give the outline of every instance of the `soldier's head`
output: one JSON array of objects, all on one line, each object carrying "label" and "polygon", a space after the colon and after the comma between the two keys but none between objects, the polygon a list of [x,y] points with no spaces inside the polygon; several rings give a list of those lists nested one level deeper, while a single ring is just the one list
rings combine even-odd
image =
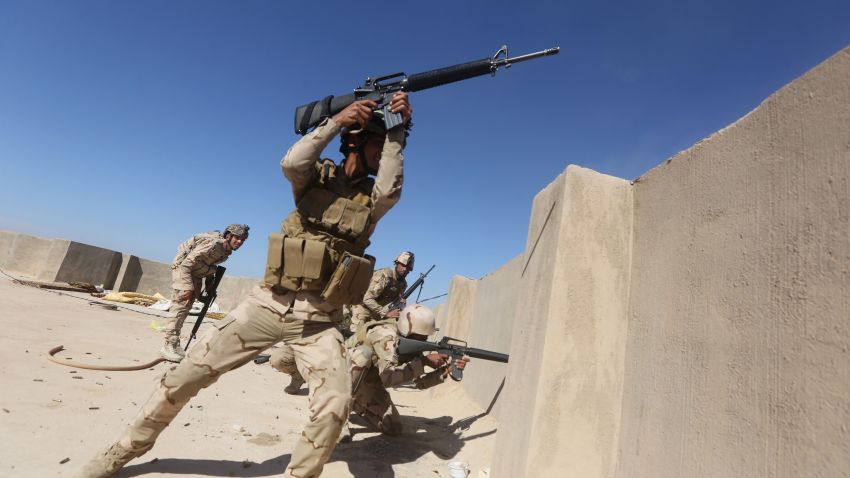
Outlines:
[{"label": "soldier's head", "polygon": [[415,258],[413,253],[408,251],[402,251],[397,257],[394,262],[395,266],[395,270],[398,275],[403,278],[406,277],[409,272],[413,270],[414,266],[414,262]]},{"label": "soldier's head", "polygon": [[345,169],[348,174],[354,169],[362,175],[369,174],[377,174],[386,134],[382,118],[374,114],[364,127],[356,127],[352,129],[344,128],[341,134],[340,152],[344,155],[345,161],[356,163],[356,167],[352,165]]},{"label": "soldier's head", "polygon": [[425,340],[428,336],[433,335],[436,331],[436,322],[434,313],[427,307],[420,304],[412,304],[405,307],[401,312],[398,319],[397,326],[399,333],[405,337],[418,340]]},{"label": "soldier's head", "polygon": [[250,226],[243,224],[231,224],[224,229],[223,236],[226,241],[226,246],[233,250],[238,250],[248,238]]}]

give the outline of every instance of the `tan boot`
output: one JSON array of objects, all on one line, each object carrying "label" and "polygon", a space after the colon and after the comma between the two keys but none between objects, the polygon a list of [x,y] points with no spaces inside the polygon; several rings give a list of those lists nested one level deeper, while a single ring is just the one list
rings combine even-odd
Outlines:
[{"label": "tan boot", "polygon": [[297,373],[291,376],[291,380],[289,385],[284,388],[285,393],[294,395],[298,394],[301,387],[305,382],[303,378],[300,374],[301,373]]},{"label": "tan boot", "polygon": [[85,465],[83,469],[75,475],[75,478],[108,478],[114,476],[125,464],[138,455],[122,447],[116,443],[105,450],[99,453]]},{"label": "tan boot", "polygon": [[179,363],[186,356],[182,349],[179,336],[166,336],[164,345],[159,354],[166,360],[170,362]]}]

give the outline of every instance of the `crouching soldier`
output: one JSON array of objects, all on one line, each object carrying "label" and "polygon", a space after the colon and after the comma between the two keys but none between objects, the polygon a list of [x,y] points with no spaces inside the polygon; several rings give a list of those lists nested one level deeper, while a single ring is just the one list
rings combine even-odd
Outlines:
[{"label": "crouching soldier", "polygon": [[[419,340],[425,340],[436,331],[434,314],[429,308],[419,304],[413,304],[404,308],[397,319],[390,319],[368,322],[360,325],[354,335],[347,340],[346,345],[349,351],[353,396],[352,411],[363,417],[378,430],[389,435],[399,435],[402,431],[400,416],[386,388],[412,382],[420,389],[426,389],[444,382],[450,371],[447,355],[436,353],[424,354],[399,355],[396,348],[398,336]],[[455,365],[460,371],[464,369],[470,358],[464,357],[455,360]],[[347,422],[341,434],[340,441],[350,441],[351,435]],[[434,370],[425,372],[426,366]]]}]

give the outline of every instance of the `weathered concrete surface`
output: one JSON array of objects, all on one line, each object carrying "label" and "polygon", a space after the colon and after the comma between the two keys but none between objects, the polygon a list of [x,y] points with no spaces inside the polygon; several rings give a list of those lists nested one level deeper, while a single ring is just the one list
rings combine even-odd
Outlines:
[{"label": "weathered concrete surface", "polygon": [[[632,191],[629,182],[570,165],[559,178],[536,197],[526,254],[522,257],[521,282],[517,304],[510,364],[499,422],[503,429],[511,432],[498,434],[493,476],[562,476],[566,469],[574,476],[612,476],[616,466],[619,432],[626,336],[632,232]],[[536,381],[535,393],[527,394],[530,379]]]},{"label": "weathered concrete surface", "polygon": [[463,276],[454,276],[449,287],[448,297],[440,311],[442,315],[441,322],[437,324],[440,329],[437,334],[439,338],[446,336],[462,340],[467,340],[470,326],[473,316],[473,310],[477,281]]},{"label": "weathered concrete surface", "polygon": [[[477,281],[472,318],[469,331],[468,346],[503,353],[509,353],[511,341],[511,332],[516,313],[517,285],[522,264],[522,256],[518,256],[500,268]],[[470,373],[466,374],[462,382],[467,393],[483,408],[494,416],[499,416],[501,402],[498,398],[504,385],[508,365],[480,359],[471,359],[475,362],[470,364]]]},{"label": "weathered concrete surface", "polygon": [[743,477],[850,476],[850,456],[850,240],[850,49],[846,49],[769,98],[752,113],[641,177],[636,184],[634,264],[619,477],[692,476]]},{"label": "weathered concrete surface", "polygon": [[71,241],[66,250],[60,266],[52,280],[59,282],[83,282],[101,285],[107,289],[112,289],[118,274],[121,263],[121,253],[98,247]]},{"label": "weathered concrete surface", "polygon": [[0,231],[0,245],[4,250],[0,255],[0,267],[7,271],[25,275],[29,278],[35,278],[40,280],[53,281],[62,264],[62,261],[70,245],[70,241],[53,239],[47,239],[18,233],[11,231]]}]

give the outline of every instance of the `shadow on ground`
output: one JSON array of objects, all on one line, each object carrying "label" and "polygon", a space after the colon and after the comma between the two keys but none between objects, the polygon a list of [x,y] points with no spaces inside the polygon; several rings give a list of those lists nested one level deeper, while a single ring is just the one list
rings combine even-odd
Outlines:
[{"label": "shadow on ground", "polygon": [[[399,436],[389,436],[377,434],[349,443],[338,445],[330,461],[342,461],[347,463],[350,473],[356,478],[379,478],[396,476],[393,470],[394,465],[414,462],[429,452],[433,452],[439,459],[450,460],[456,456],[463,447],[465,442],[495,433],[496,429],[470,437],[461,437],[456,431],[459,427],[452,423],[453,418],[449,416],[430,418],[402,416],[404,432]],[[358,417],[352,416],[352,424],[361,424],[366,422],[358,421]],[[355,435],[365,429],[352,427],[352,431]]]},{"label": "shadow on ground", "polygon": [[265,461],[261,463],[256,463],[248,461],[208,460],[200,459],[157,459],[144,463],[128,466],[123,469],[117,474],[115,478],[127,478],[156,473],[169,475],[198,474],[214,477],[244,477],[242,478],[277,476],[282,475],[292,456],[288,453]]}]

